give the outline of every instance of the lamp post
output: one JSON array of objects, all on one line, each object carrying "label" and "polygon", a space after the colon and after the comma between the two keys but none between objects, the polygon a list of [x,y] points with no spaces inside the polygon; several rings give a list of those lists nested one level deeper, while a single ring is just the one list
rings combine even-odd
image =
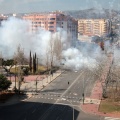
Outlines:
[{"label": "lamp post", "polygon": [[72,103],[73,102],[71,102],[68,100],[64,98],[61,99],[70,103],[73,109],[73,120],[74,120],[74,107]]},{"label": "lamp post", "polygon": [[18,75],[18,87],[19,93],[20,95],[20,90],[21,78],[21,65],[19,65],[19,68],[18,72],[19,70]]},{"label": "lamp post", "polygon": [[83,76],[83,91],[82,95],[83,99],[83,105],[84,103],[84,98],[85,100],[84,96],[84,91],[85,85],[84,81],[85,83],[84,78]]},{"label": "lamp post", "polygon": [[15,65],[15,93],[16,91],[16,63]]},{"label": "lamp post", "polygon": [[36,78],[36,83],[35,81],[36,89],[36,94],[37,92],[37,79],[39,76],[39,74]]}]

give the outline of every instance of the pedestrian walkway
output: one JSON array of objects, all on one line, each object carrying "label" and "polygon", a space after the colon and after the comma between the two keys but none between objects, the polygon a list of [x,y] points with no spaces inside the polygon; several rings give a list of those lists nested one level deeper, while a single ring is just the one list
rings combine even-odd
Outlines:
[{"label": "pedestrian walkway", "polygon": [[120,113],[115,112],[113,113],[105,113],[99,112],[99,107],[102,97],[102,86],[101,82],[105,82],[104,81],[107,75],[107,71],[109,70],[109,67],[112,61],[112,59],[110,59],[110,64],[109,61],[105,68],[103,72],[103,76],[102,74],[101,79],[102,81],[99,80],[95,82],[95,84],[91,93],[91,96],[89,98],[85,98],[84,103],[85,104],[80,104],[81,109],[86,113],[98,115],[103,116],[105,116],[105,120],[120,120]]},{"label": "pedestrian walkway", "polygon": [[95,99],[85,98],[84,103],[87,104],[98,104],[99,105],[101,100]]},{"label": "pedestrian walkway", "polygon": [[[22,82],[20,89],[22,91],[27,91],[25,92],[30,91],[28,92],[33,91],[35,91],[37,88],[37,90],[41,90],[43,88],[48,84],[51,82],[62,73],[61,72],[59,69],[57,72],[52,75],[46,76],[47,77],[43,76],[45,77],[42,76],[41,78],[41,75],[37,75],[33,77],[34,76],[30,76],[29,79],[28,77],[29,81],[27,80],[27,76],[24,81],[26,82]],[[13,90],[15,86],[15,82],[12,82],[11,86],[10,86],[9,90]],[[16,82],[16,86],[18,90],[18,82]],[[31,77],[32,80],[30,80]]]},{"label": "pedestrian walkway", "polygon": [[120,118],[115,118],[109,117],[105,117],[105,119],[103,120],[120,120]]},{"label": "pedestrian walkway", "polygon": [[[49,99],[54,100],[58,101],[62,99],[61,98],[57,98],[57,96],[51,96],[53,97],[49,96],[38,96],[34,95],[30,98],[41,99],[46,99],[51,100]],[[68,100],[72,103],[80,103],[80,101],[78,100]],[[67,99],[67,98],[66,97],[66,99]]]},{"label": "pedestrian walkway", "polygon": [[[53,77],[52,75],[47,77],[48,78],[45,78],[41,80],[39,80],[39,77],[41,76],[36,76],[36,77],[35,81],[31,81],[26,83],[23,83],[21,86],[21,91],[26,91],[26,95],[15,95],[9,99],[9,100],[4,103],[0,103],[0,106],[8,105],[17,103],[21,101],[24,101],[32,97],[33,93],[34,92],[30,92],[32,91],[36,92],[36,80],[37,82],[37,90],[41,90],[46,86],[49,84],[59,76],[61,75],[61,73],[65,71],[60,72],[62,71],[58,70],[57,72],[53,74]],[[12,84],[10,89],[13,89],[15,84],[13,81],[13,84]]]}]

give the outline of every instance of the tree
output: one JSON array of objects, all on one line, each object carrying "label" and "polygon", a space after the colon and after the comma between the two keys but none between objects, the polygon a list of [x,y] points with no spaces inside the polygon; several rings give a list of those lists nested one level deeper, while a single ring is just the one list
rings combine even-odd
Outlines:
[{"label": "tree", "polygon": [[11,83],[11,81],[10,81],[2,74],[0,74],[0,91],[2,91],[6,90],[10,87]]},{"label": "tree", "polygon": [[29,63],[29,67],[31,73],[32,71],[32,60],[31,51],[30,52]]},{"label": "tree", "polygon": [[21,49],[21,48],[20,44],[17,48],[17,50],[14,55],[14,58],[18,65],[22,65],[27,63],[28,65],[28,61],[27,58],[26,58],[24,53],[24,49]]},{"label": "tree", "polygon": [[[26,60],[24,53],[24,49],[21,49],[21,48],[20,44],[17,48],[17,50],[15,54],[14,55],[14,60],[16,61],[16,65],[19,65],[17,67],[18,71],[17,69],[18,75],[18,83],[19,95],[20,93],[20,88],[23,76],[21,75],[23,75],[22,72],[23,72],[21,68],[22,68],[22,66],[27,62],[27,58]],[[15,83],[16,83],[16,82],[15,81]]]},{"label": "tree", "polygon": [[[4,69],[7,71],[5,72],[10,72],[10,70],[14,64],[14,60],[13,59],[9,59],[7,60],[3,60],[2,64]],[[9,69],[6,67],[9,66]]]},{"label": "tree", "polygon": [[37,56],[35,52],[34,63],[34,70],[36,74],[37,66],[35,65],[37,65],[36,61],[37,63]]},{"label": "tree", "polygon": [[114,52],[113,53],[112,60],[110,68],[109,73],[106,80],[107,86],[107,92],[109,99],[112,99],[114,101],[118,101],[119,100],[120,102],[120,73],[119,75],[120,71],[120,61],[119,63],[120,59],[120,58],[118,54],[119,52],[120,51],[116,49],[112,51]]},{"label": "tree", "polygon": [[62,52],[62,49],[63,47],[61,39],[61,33],[58,32],[57,34],[51,34],[51,37],[48,44],[48,48],[46,52],[47,58],[46,59],[47,67],[48,65],[51,70],[52,68],[52,67],[56,65],[60,65],[60,62],[62,58],[62,54],[61,56]]},{"label": "tree", "polygon": [[35,58],[33,54],[33,73],[35,73]]}]

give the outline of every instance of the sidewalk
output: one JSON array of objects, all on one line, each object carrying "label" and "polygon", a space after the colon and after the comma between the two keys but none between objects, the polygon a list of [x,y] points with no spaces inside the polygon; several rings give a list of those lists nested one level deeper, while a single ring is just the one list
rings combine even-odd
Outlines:
[{"label": "sidewalk", "polygon": [[81,103],[81,107],[82,111],[85,111],[83,112],[88,113],[102,116],[106,116],[120,118],[120,113],[105,113],[99,112],[99,107],[101,100],[101,93],[102,95],[101,91],[98,90],[101,90],[102,86],[101,88],[100,83],[98,80],[95,84],[94,88],[90,97],[91,98],[85,98],[84,104]]},{"label": "sidewalk", "polygon": [[[4,103],[0,103],[0,106],[2,106],[14,104],[21,102],[19,101],[24,101],[32,97],[33,92],[36,92],[36,79],[33,81],[26,82],[21,85],[21,91],[29,91],[24,95],[15,95],[8,100]],[[37,80],[37,91],[41,90],[49,84],[59,76],[61,75],[61,71],[59,69],[57,72],[52,75],[54,76],[51,75],[47,77],[40,79],[40,75],[38,75],[36,76]],[[12,84],[10,89],[12,89],[12,86],[13,88],[15,84],[16,83],[12,82],[14,84]]]},{"label": "sidewalk", "polygon": [[[54,76],[50,75],[44,76],[46,75],[42,76],[44,75],[31,75],[24,77],[24,82],[22,82],[20,89],[22,91],[35,91],[36,89],[36,84],[37,86],[37,90],[40,90],[44,87],[42,86],[46,86],[48,84],[61,74],[61,71],[59,70],[57,71],[55,71],[57,72],[52,75]],[[15,86],[14,78],[15,80],[14,76],[12,79],[11,77],[12,83],[9,89],[9,90],[13,90],[13,89]],[[18,82],[16,82],[16,86],[18,90]],[[37,85],[36,83],[37,81]]]},{"label": "sidewalk", "polygon": [[61,75],[61,71],[57,71],[57,72],[53,74],[53,77],[52,75],[48,76],[44,77],[46,76],[42,77],[39,75],[37,75],[34,81],[30,81],[26,82],[21,85],[21,90],[28,92],[27,91],[29,92],[36,91],[36,81],[37,83],[37,91],[39,91],[49,84],[50,83],[60,75]]},{"label": "sidewalk", "polygon": [[[104,75],[102,77],[102,79],[103,81],[100,82],[99,80],[96,81],[93,89],[91,94],[89,98],[87,97],[86,97],[83,105],[82,102],[80,106],[83,112],[84,111],[86,113],[98,115],[108,117],[108,116],[111,117],[115,118],[113,117],[120,118],[120,113],[105,113],[99,112],[99,107],[102,97],[102,86],[101,82],[103,82],[104,80],[105,79],[104,74],[106,76],[107,76],[107,72],[104,72],[103,71]],[[109,66],[109,64],[108,66],[107,64],[106,69],[108,72]]]}]

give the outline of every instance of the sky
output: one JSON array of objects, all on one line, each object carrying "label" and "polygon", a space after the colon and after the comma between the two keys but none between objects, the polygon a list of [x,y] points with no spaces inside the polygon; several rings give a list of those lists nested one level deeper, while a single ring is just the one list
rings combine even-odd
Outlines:
[{"label": "sky", "polygon": [[93,7],[96,8],[100,9],[104,8],[111,9],[115,9],[120,10],[120,0],[0,0],[0,13],[22,13],[37,12],[54,11],[59,10],[63,11],[70,10],[77,10],[93,8]]}]

